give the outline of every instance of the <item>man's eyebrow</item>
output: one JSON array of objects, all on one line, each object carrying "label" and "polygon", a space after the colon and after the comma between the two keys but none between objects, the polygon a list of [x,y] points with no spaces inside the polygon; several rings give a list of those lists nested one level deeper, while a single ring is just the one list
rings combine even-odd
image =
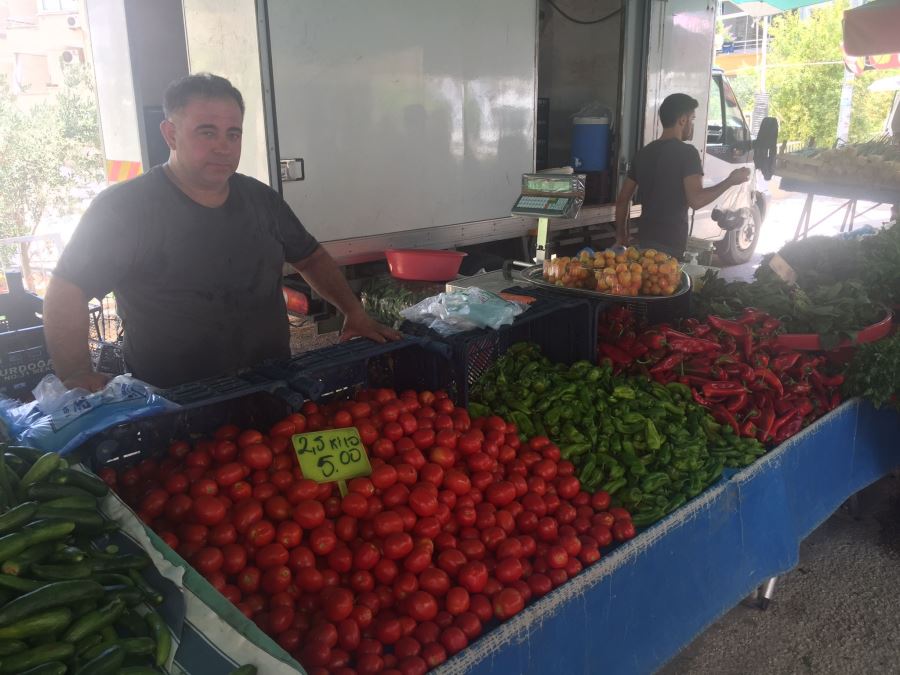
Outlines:
[{"label": "man's eyebrow", "polygon": [[[212,124],[201,124],[195,127],[195,131],[200,131],[211,130],[215,131],[217,129],[216,125]],[[235,132],[242,133],[242,127],[230,127],[227,131],[228,133]]]}]

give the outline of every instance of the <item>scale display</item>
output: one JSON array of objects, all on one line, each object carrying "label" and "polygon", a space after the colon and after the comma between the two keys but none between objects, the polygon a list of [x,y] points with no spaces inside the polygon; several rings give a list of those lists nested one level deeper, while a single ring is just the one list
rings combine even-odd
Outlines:
[{"label": "scale display", "polygon": [[520,195],[512,209],[512,213],[516,215],[527,215],[539,217],[561,217],[571,205],[573,201],[573,197],[555,197],[528,195]]}]

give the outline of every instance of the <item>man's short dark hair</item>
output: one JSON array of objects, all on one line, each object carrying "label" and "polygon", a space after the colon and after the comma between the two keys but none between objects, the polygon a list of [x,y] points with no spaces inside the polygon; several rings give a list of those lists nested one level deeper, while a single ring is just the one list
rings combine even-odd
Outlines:
[{"label": "man's short dark hair", "polygon": [[165,91],[163,107],[166,118],[187,106],[190,101],[195,98],[207,98],[216,99],[231,98],[238,104],[243,115],[245,108],[242,96],[238,89],[234,87],[228,79],[209,73],[198,73],[186,76],[169,84]]},{"label": "man's short dark hair", "polygon": [[664,128],[669,128],[675,125],[677,121],[681,116],[692,113],[699,105],[697,100],[683,93],[675,93],[666,97],[659,108],[659,116]]}]

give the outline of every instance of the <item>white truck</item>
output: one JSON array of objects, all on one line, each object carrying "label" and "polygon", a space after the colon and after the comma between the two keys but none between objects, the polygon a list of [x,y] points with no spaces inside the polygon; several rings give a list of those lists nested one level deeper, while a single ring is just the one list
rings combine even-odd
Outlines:
[{"label": "white truck", "polygon": [[[113,0],[86,0],[88,22],[93,50],[104,136],[122,144],[122,124],[137,128],[145,171],[160,155],[155,122],[165,82],[187,73],[208,70],[229,77],[248,99],[241,170],[278,188],[306,225],[340,263],[370,274],[387,248],[458,248],[499,258],[527,256],[534,218],[509,216],[519,192],[521,174],[535,171],[536,164],[569,165],[572,118],[584,105],[599,101],[611,110],[612,148],[609,170],[588,176],[595,194],[576,219],[552,221],[552,237],[557,248],[604,243],[612,238],[615,193],[637,149],[660,134],[656,108],[668,93],[685,92],[699,101],[694,142],[704,159],[705,183],[718,182],[736,166],[752,162],[753,148],[747,124],[724,76],[712,68],[716,2],[707,0],[333,0],[162,0],[150,4]],[[724,264],[744,263],[753,252],[765,212],[765,201],[754,180],[693,215],[693,241],[714,243]],[[738,227],[726,232],[718,224],[739,217]],[[487,258],[472,255],[476,268]],[[136,104],[124,101],[130,89]]]}]

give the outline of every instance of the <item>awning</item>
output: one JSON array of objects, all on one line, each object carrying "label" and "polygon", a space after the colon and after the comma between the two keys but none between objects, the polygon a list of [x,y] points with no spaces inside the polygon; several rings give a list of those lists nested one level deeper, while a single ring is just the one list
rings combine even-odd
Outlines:
[{"label": "awning", "polygon": [[851,56],[866,56],[886,54],[894,54],[900,52],[900,0],[875,0],[867,4],[844,11],[843,24],[843,44],[845,53]]},{"label": "awning", "polygon": [[812,5],[821,4],[823,0],[768,0],[763,2],[748,0],[730,0],[734,4],[739,5],[741,10],[754,17],[768,16],[780,13],[786,11],[800,8]]}]

